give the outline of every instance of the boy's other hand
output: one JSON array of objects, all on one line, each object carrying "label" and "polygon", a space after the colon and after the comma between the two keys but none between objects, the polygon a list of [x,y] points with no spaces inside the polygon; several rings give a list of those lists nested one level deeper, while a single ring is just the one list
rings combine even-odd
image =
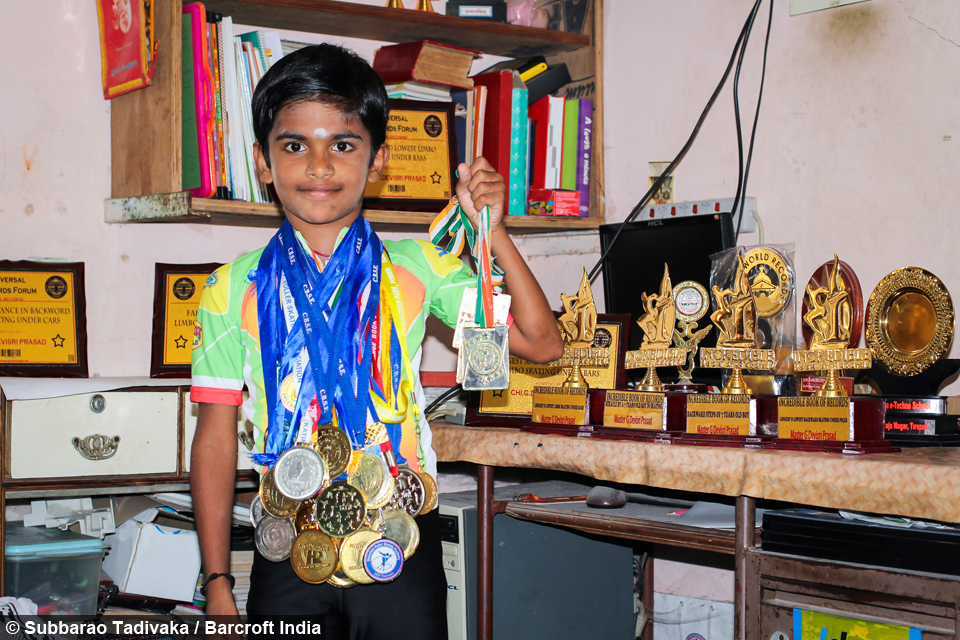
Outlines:
[{"label": "boy's other hand", "polygon": [[494,170],[491,164],[481,156],[476,159],[471,166],[461,163],[458,167],[459,179],[455,189],[461,206],[477,229],[478,221],[478,211],[484,206],[489,206],[490,210],[491,231],[496,231],[502,228],[506,188],[504,178]]}]

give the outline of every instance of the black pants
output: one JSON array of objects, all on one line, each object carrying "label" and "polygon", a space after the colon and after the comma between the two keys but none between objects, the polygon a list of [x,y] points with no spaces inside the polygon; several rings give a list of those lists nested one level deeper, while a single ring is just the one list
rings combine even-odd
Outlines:
[{"label": "black pants", "polygon": [[447,640],[446,601],[447,585],[443,569],[438,509],[416,518],[421,537],[418,549],[404,564],[401,574],[392,582],[357,586],[347,589],[339,589],[327,584],[312,585],[302,581],[294,572],[289,561],[273,563],[255,551],[247,609],[249,621],[255,623],[276,617],[321,622],[325,625],[325,640]]}]

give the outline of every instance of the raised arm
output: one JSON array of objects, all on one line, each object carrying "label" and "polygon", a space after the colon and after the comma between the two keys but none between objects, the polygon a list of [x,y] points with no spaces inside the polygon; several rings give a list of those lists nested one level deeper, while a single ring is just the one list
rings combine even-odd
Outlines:
[{"label": "raised arm", "polygon": [[470,218],[476,223],[478,210],[485,206],[490,206],[491,230],[491,250],[505,273],[504,279],[506,290],[511,296],[511,312],[514,321],[509,333],[510,350],[512,354],[536,363],[546,363],[560,358],[563,353],[563,344],[554,315],[541,288],[504,227],[503,220],[505,193],[504,181],[485,158],[479,156],[471,166],[460,164],[458,168],[459,180],[457,187],[459,202]]}]

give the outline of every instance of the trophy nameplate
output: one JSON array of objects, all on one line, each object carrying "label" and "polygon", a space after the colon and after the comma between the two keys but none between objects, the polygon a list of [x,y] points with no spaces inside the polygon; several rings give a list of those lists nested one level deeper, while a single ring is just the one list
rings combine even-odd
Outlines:
[{"label": "trophy nameplate", "polygon": [[535,386],[532,418],[532,422],[540,424],[575,426],[581,426],[589,424],[588,417],[588,387],[551,387]]},{"label": "trophy nameplate", "polygon": [[756,400],[748,394],[691,394],[686,397],[686,433],[701,436],[757,436],[757,415]]},{"label": "trophy nameplate", "polygon": [[85,305],[84,263],[65,263],[25,261],[0,261],[0,375],[19,377],[88,377],[87,332]]},{"label": "trophy nameplate", "polygon": [[632,391],[611,391],[606,391],[605,395],[602,426],[625,429],[635,429],[649,431],[667,431],[667,396],[662,393],[655,393]]}]

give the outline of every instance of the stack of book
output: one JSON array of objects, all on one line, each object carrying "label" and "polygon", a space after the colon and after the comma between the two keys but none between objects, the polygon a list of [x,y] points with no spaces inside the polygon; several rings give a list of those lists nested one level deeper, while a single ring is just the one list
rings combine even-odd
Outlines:
[{"label": "stack of book", "polygon": [[250,576],[252,568],[253,558],[254,551],[250,550],[244,551],[230,551],[230,573],[235,577],[235,584],[233,590],[234,598],[241,615],[246,613],[246,607],[250,586]]}]

